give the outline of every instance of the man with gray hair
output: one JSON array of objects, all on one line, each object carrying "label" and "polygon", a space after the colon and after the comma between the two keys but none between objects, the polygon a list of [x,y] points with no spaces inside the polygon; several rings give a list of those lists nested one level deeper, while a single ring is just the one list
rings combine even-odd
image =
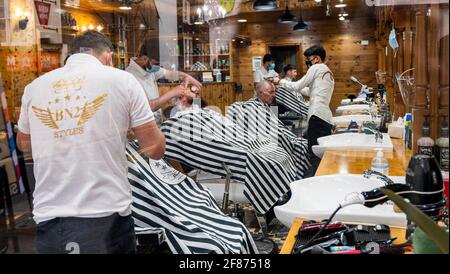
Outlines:
[{"label": "man with gray hair", "polygon": [[260,100],[265,104],[270,105],[273,101],[275,97],[276,91],[275,85],[270,82],[271,81],[264,80],[256,84],[255,93],[256,93],[256,97]]},{"label": "man with gray hair", "polygon": [[137,80],[129,73],[112,67],[113,47],[109,39],[97,31],[87,31],[74,38],[72,45],[72,53],[65,66],[43,75],[35,80],[25,88],[18,125],[19,129],[17,140],[18,148],[23,151],[32,152],[36,182],[33,213],[37,226],[37,253],[135,253],[134,223],[131,214],[132,195],[130,185],[127,178],[127,162],[125,151],[128,128],[133,130],[142,152],[152,159],[161,159],[165,150],[165,138],[157,126],[145,94]]}]

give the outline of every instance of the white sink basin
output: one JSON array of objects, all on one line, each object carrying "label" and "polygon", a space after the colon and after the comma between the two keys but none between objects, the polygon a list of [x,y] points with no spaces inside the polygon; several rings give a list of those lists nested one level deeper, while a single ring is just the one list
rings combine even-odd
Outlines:
[{"label": "white sink basin", "polygon": [[344,133],[342,134],[338,134],[322,137],[317,139],[318,145],[312,146],[313,153],[318,157],[321,158],[326,150],[372,150],[376,148],[382,148],[384,151],[389,152],[393,151],[393,145],[391,139],[389,135],[383,132],[383,139],[381,143],[377,143],[373,134],[355,133]]},{"label": "white sink basin", "polygon": [[338,115],[342,115],[361,114],[369,114],[370,110],[370,106],[365,104],[357,104],[353,105],[349,105],[339,106],[336,110],[336,114]]},{"label": "white sink basin", "polygon": [[[286,204],[279,206],[275,206],[274,211],[277,219],[287,227],[291,226],[297,216],[305,220],[313,220],[320,221],[329,218],[332,213],[339,205],[349,193],[368,191],[383,185],[384,184],[376,179],[367,179],[360,175],[344,175],[339,174],[323,176],[313,177],[297,181],[291,183],[292,197]],[[406,227],[406,215],[402,213],[396,213],[393,209],[393,203],[390,201],[387,203],[370,208],[360,205],[350,205],[340,210],[332,220],[352,224],[361,224],[370,225],[383,224],[395,227]],[[405,183],[405,177],[390,177],[395,183]]]},{"label": "white sink basin", "polygon": [[332,117],[332,121],[336,126],[337,127],[348,127],[351,121],[355,121],[360,127],[364,122],[371,122],[371,121],[375,122],[375,124],[379,125],[380,123],[380,118],[372,118],[371,115],[342,115],[344,116],[340,116]]},{"label": "white sink basin", "polygon": [[[352,103],[353,102],[349,99],[344,99],[342,100],[341,101],[341,105],[347,105]],[[355,98],[353,101],[354,103],[359,102],[365,102],[366,100],[362,98]]]}]

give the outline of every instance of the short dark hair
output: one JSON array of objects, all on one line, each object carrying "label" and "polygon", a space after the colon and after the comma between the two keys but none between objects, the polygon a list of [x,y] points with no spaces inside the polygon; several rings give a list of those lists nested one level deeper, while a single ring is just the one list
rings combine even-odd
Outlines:
[{"label": "short dark hair", "polygon": [[145,56],[146,56],[150,59],[159,59],[159,40],[151,37],[146,37],[139,46],[138,51],[138,57]]},{"label": "short dark hair", "polygon": [[263,60],[262,64],[263,62],[263,64],[267,62],[271,62],[273,59],[271,54],[267,54],[265,55],[264,55]]},{"label": "short dark hair", "polygon": [[311,56],[316,55],[320,57],[322,61],[325,61],[326,56],[326,52],[324,48],[322,46],[318,45],[314,45],[305,50],[304,55],[306,57],[307,57]]},{"label": "short dark hair", "polygon": [[286,65],[283,69],[283,72],[286,73],[291,70],[296,70],[296,67],[290,64]]},{"label": "short dark hair", "polygon": [[72,46],[71,53],[74,54],[82,52],[86,49],[91,49],[93,54],[99,55],[108,50],[112,51],[114,48],[110,40],[106,36],[101,33],[97,31],[92,30],[88,30],[75,37],[72,42]]}]

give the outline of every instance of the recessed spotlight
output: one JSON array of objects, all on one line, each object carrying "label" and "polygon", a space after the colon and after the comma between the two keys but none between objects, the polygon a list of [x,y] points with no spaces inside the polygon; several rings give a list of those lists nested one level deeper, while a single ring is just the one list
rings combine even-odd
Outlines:
[{"label": "recessed spotlight", "polygon": [[241,23],[243,23],[247,22],[247,19],[238,19],[237,21]]}]

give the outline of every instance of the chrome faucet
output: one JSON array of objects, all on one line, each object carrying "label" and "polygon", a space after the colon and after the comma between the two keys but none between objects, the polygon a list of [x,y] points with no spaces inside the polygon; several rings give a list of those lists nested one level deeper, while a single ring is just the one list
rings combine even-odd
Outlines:
[{"label": "chrome faucet", "polygon": [[390,178],[383,174],[379,172],[372,170],[365,170],[363,173],[363,177],[368,179],[373,176],[376,176],[376,178],[382,181],[386,185],[394,184],[394,183]]},{"label": "chrome faucet", "polygon": [[375,142],[378,143],[382,143],[383,141],[383,136],[379,129],[375,130],[371,128],[367,127],[361,127],[361,129],[362,131],[367,130],[373,133],[375,137]]}]

